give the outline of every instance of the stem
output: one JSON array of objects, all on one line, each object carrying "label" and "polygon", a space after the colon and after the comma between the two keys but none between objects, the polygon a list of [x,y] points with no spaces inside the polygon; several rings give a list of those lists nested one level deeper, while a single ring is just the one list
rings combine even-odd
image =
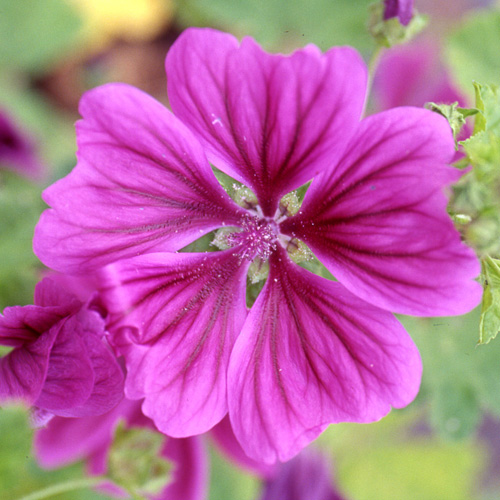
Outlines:
[{"label": "stem", "polygon": [[17,499],[20,500],[42,500],[53,496],[62,493],[96,486],[107,479],[104,477],[93,477],[89,478],[72,480],[56,484]]},{"label": "stem", "polygon": [[372,85],[374,76],[380,60],[380,58],[384,48],[381,44],[377,44],[369,60],[368,65],[368,78],[367,91],[367,95],[370,95]]},{"label": "stem", "polygon": [[[101,476],[91,477],[83,479],[72,480],[65,482],[53,485],[20,498],[17,500],[41,500],[52,497],[61,493],[97,486],[105,481],[109,481],[109,477]],[[124,488],[133,500],[147,500],[143,496]]]}]

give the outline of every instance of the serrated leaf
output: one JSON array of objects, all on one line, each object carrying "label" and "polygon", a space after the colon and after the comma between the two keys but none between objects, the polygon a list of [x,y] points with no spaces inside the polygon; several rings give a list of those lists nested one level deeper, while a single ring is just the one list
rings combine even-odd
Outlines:
[{"label": "serrated leaf", "polygon": [[500,260],[488,256],[482,259],[482,277],[484,286],[483,299],[482,298],[479,338],[479,344],[487,344],[496,337],[500,330]]}]

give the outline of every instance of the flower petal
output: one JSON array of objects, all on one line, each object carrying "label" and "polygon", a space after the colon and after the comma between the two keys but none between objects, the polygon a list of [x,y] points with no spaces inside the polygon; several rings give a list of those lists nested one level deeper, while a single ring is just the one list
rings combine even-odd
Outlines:
[{"label": "flower petal", "polygon": [[17,306],[7,307],[4,311],[4,315],[0,315],[0,345],[19,347],[28,342],[35,341],[44,332],[50,329],[56,323],[67,315],[65,308],[55,307],[42,307],[34,305],[29,305],[25,306]]},{"label": "flower petal", "polygon": [[83,119],[77,124],[78,152],[78,166],[65,178],[55,183],[44,192],[44,200],[54,208],[44,212],[35,232],[34,248],[36,253],[45,264],[57,270],[70,273],[81,273],[87,269],[99,267],[119,259],[158,249],[169,251],[178,250],[212,229],[239,220],[239,210],[216,180],[198,142],[189,130],[163,106],[145,93],[124,84],[108,84],[87,92],[81,100],[80,109]]},{"label": "flower petal", "polygon": [[280,198],[286,193],[300,186],[325,168],[341,154],[344,143],[359,120],[364,103],[366,83],[366,69],[359,55],[352,49],[345,47],[331,49],[323,56],[314,45],[302,49],[289,56],[267,54],[250,38],[245,38],[239,47],[235,37],[209,29],[191,29],[184,32],[169,51],[166,62],[169,98],[174,112],[200,137],[207,149],[209,160],[222,170],[245,184],[255,192],[265,215],[273,216]]},{"label": "flower petal", "polygon": [[51,349],[46,379],[42,391],[33,405],[48,410],[57,415],[65,415],[65,410],[81,405],[88,399],[92,391],[95,379],[92,364],[83,341],[78,333],[80,326],[77,316],[71,316],[62,320],[49,331],[57,330],[57,336]]},{"label": "flower petal", "polygon": [[41,392],[46,378],[49,365],[49,355],[58,333],[58,329],[54,327],[36,340],[32,342],[28,342],[23,346],[15,349],[6,355],[0,358],[0,401],[21,399],[31,405],[39,396]]},{"label": "flower petal", "polygon": [[183,439],[168,439],[162,454],[165,458],[172,460],[176,465],[173,474],[173,480],[163,491],[159,496],[155,497],[156,500],[205,500],[207,495],[208,481],[208,470],[206,453],[200,437],[190,437]]},{"label": "flower petal", "polygon": [[73,417],[83,417],[104,414],[116,406],[123,397],[123,385],[124,379],[123,372],[114,356],[106,346],[102,339],[105,329],[104,320],[97,312],[83,308],[77,316],[78,330],[74,330],[82,340],[91,363],[94,377],[94,385],[88,399],[81,405],[57,412],[58,416]]},{"label": "flower petal", "polygon": [[392,406],[403,407],[413,400],[418,391],[421,375],[421,361],[416,347],[399,322],[390,314],[361,301],[339,284],[314,275],[289,261],[283,249],[271,258],[271,270],[267,283],[256,301],[234,346],[228,370],[228,393],[229,413],[235,434],[248,456],[269,463],[289,460],[331,423],[347,422],[372,422],[386,415]]},{"label": "flower petal", "polygon": [[40,335],[47,331],[57,322],[68,315],[78,310],[81,304],[74,296],[65,292],[50,279],[44,279],[35,286],[35,305],[6,307],[4,314],[0,316],[0,345],[18,347],[27,342],[36,340]]},{"label": "flower petal", "polygon": [[[128,418],[130,412],[134,409],[138,409],[138,402],[124,401],[111,411],[103,415],[79,418],[54,417],[45,428],[36,431],[34,443],[35,457],[42,467],[51,469],[61,467],[75,461],[90,457],[104,449],[107,450],[112,440],[113,428],[120,417]],[[95,473],[101,474],[105,473],[105,467]]]},{"label": "flower petal", "polygon": [[334,169],[317,178],[307,193],[299,214],[280,225],[283,232],[304,240],[333,275],[353,293],[381,308],[406,314],[430,316],[463,314],[477,305],[482,293],[481,286],[473,280],[480,272],[479,264],[474,252],[463,244],[446,211],[447,199],[442,190],[461,176],[462,172],[445,165],[454,154],[451,131],[444,118],[427,110],[412,108],[399,108],[372,116],[364,120],[342,162]]},{"label": "flower petal", "polygon": [[79,310],[82,304],[73,294],[69,292],[60,284],[51,278],[45,278],[36,285],[34,295],[34,302],[37,306],[41,306],[45,308],[54,307],[58,307],[65,310],[67,315],[68,315]]},{"label": "flower petal", "polygon": [[119,320],[109,326],[112,343],[119,353],[124,355],[127,365],[126,396],[132,399],[146,398],[142,409],[166,435],[183,437],[204,432],[221,420],[227,411],[226,390],[226,369],[231,349],[246,316],[245,294],[246,274],[250,262],[241,260],[234,248],[226,251],[200,254],[149,254],[117,263],[112,267],[111,288],[103,291],[109,311],[114,315],[125,313]]}]

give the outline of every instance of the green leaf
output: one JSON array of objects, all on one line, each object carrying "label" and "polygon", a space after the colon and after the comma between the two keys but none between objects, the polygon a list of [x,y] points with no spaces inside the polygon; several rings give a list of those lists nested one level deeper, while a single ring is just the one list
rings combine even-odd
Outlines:
[{"label": "green leaf", "polygon": [[470,95],[472,91],[472,81],[478,81],[489,83],[500,83],[500,37],[500,11],[496,9],[478,11],[468,17],[459,29],[450,36],[445,46],[445,56],[455,81],[457,81],[463,92]]},{"label": "green leaf", "polygon": [[473,82],[476,106],[479,112],[478,116],[476,116],[475,121],[473,135],[478,134],[476,133],[483,132],[486,128],[486,118],[484,115],[484,109],[485,111],[484,102],[482,96],[483,90],[483,86],[477,82]]},{"label": "green leaf", "polygon": [[78,31],[81,26],[80,20],[69,3],[59,0],[1,0],[0,5],[0,66],[20,67],[25,70],[40,72],[62,55],[76,42]]},{"label": "green leaf", "polygon": [[171,479],[172,463],[160,455],[167,438],[159,432],[144,428],[126,428],[124,423],[120,422],[116,429],[114,439],[109,453],[108,466],[108,476],[111,481],[133,494],[158,494],[167,486]]},{"label": "green leaf", "polygon": [[489,131],[495,132],[498,136],[500,132],[500,95],[498,86],[494,85],[484,85],[477,82],[473,82],[476,104],[476,108],[479,113],[476,118],[473,136],[480,132]]},{"label": "green leaf", "polygon": [[482,300],[480,324],[479,341],[480,344],[486,344],[496,337],[500,330],[500,260],[488,256],[482,259],[482,275],[484,286],[484,291]]}]

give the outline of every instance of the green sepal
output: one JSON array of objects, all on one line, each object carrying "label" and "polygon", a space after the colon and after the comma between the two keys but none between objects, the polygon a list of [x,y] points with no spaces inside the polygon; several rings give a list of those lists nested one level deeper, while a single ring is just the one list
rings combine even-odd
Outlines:
[{"label": "green sepal", "polygon": [[116,428],[114,438],[109,453],[107,478],[133,495],[157,495],[168,485],[171,480],[172,463],[160,455],[167,438],[159,432],[144,428],[127,428],[124,422],[120,421]]},{"label": "green sepal", "polygon": [[469,138],[459,143],[466,155],[460,164],[472,166],[469,173],[463,176],[453,188],[454,192],[450,211],[470,217],[470,221],[462,224],[461,230],[467,243],[473,247],[480,256],[489,255],[494,256],[500,256],[500,127],[500,95],[496,86],[485,85],[475,82],[474,87],[476,97],[474,134]]},{"label": "green sepal", "polygon": [[408,25],[402,25],[397,17],[391,18],[386,20],[383,18],[385,7],[384,2],[380,2],[369,6],[369,14],[368,29],[378,46],[389,48],[393,46],[409,42],[425,28],[428,22],[427,16],[421,15],[414,11],[413,16]]},{"label": "green sepal", "polygon": [[479,344],[486,344],[496,337],[500,330],[500,260],[487,256],[482,259],[482,272],[481,276],[484,289],[481,307],[481,313],[479,327]]},{"label": "green sepal", "polygon": [[479,110],[475,108],[462,108],[458,106],[458,101],[451,104],[439,104],[432,102],[425,103],[425,108],[426,108],[441,115],[446,118],[449,123],[452,130],[455,141],[456,142],[458,136],[463,126],[466,122],[467,117],[477,114]]},{"label": "green sepal", "polygon": [[475,119],[473,134],[474,135],[485,130],[486,128],[486,119],[484,115],[484,102],[482,96],[482,85],[477,82],[473,82],[474,90],[475,97],[476,107],[479,111],[478,115]]},{"label": "green sepal", "polygon": [[475,120],[473,135],[488,130],[500,131],[500,97],[498,91],[498,86],[494,85],[484,85],[477,82],[473,82],[476,106],[479,113]]}]

